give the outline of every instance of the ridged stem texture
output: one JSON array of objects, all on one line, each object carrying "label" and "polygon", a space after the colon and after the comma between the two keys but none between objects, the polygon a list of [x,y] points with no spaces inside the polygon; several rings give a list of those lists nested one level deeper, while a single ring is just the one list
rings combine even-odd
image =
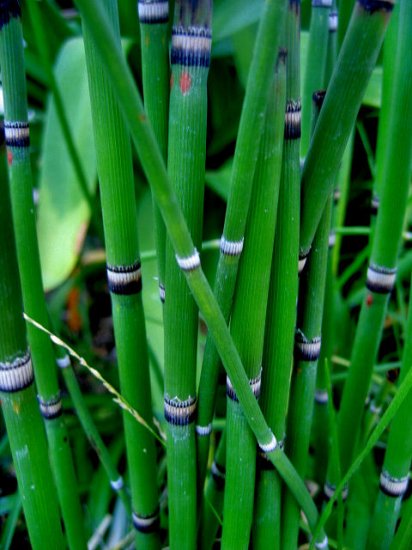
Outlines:
[{"label": "ridged stem texture", "polygon": [[217,532],[219,525],[219,517],[221,517],[223,508],[226,471],[226,429],[222,434],[216,450],[214,458],[208,478],[206,482],[204,493],[204,501],[201,516],[201,520],[199,532],[199,547],[202,550],[210,550],[215,542]]},{"label": "ridged stem texture", "polygon": [[323,89],[325,80],[325,74],[328,51],[329,31],[329,17],[332,0],[312,0],[311,18],[309,31],[308,54],[303,81],[302,114],[302,130],[300,147],[302,159],[306,156],[309,146],[310,139],[312,131],[312,96],[314,92]]},{"label": "ridged stem texture", "polygon": [[[286,452],[302,477],[306,475],[307,462],[314,403],[317,365],[321,344],[321,333],[328,250],[328,245],[331,217],[332,197],[327,203],[318,228],[308,262],[300,282],[297,329],[295,339],[295,360],[288,417],[288,435],[286,445]],[[299,529],[299,508],[292,496],[287,492],[284,502],[283,541],[282,548],[296,548]]]},{"label": "ridged stem texture", "polygon": [[[148,354],[144,315],[141,295],[142,283],[137,230],[137,216],[130,139],[110,83],[104,71],[88,28],[85,24],[84,33],[86,59],[89,81],[97,165],[99,178],[106,248],[107,276],[112,305],[113,320],[121,393],[150,426],[152,423],[152,412]],[[136,544],[138,548],[159,548],[159,514],[155,440],[147,429],[124,411],[123,416],[129,477],[132,500],[132,522],[136,532]],[[116,1],[106,0],[102,5],[109,17],[117,42],[116,46],[120,52],[120,36]]]},{"label": "ridged stem texture", "polygon": [[[283,441],[285,434],[285,428],[293,354],[294,336],[296,320],[296,306],[298,290],[299,203],[300,199],[300,162],[299,158],[301,127],[300,74],[299,46],[300,42],[300,3],[292,0],[288,5],[283,41],[286,45],[287,54],[286,65],[287,74],[282,173],[280,185],[278,212],[274,245],[263,360],[262,387],[261,405],[266,418],[277,438]],[[274,546],[280,544],[281,483],[277,474],[263,456],[259,463],[259,475],[260,479],[258,490],[267,494],[272,494],[273,504],[270,509],[271,513],[266,515],[260,526],[261,534],[256,533],[256,540],[263,544],[266,535]],[[258,502],[267,497],[258,494]]]},{"label": "ridged stem texture", "polygon": [[[390,134],[386,154],[385,184],[382,189],[381,204],[378,213],[375,232],[366,283],[367,291],[361,309],[351,359],[351,363],[343,393],[339,416],[339,430],[342,472],[346,471],[350,465],[358,436],[363,405],[367,395],[373,367],[377,353],[389,297],[395,281],[397,257],[402,234],[402,230],[409,185],[409,175],[411,167],[412,137],[412,104],[409,92],[412,75],[410,55],[403,41],[411,31],[409,26],[407,34],[400,33],[396,61],[396,77],[394,83],[395,96],[391,116]],[[403,24],[410,24],[410,16],[404,18]]]},{"label": "ridged stem texture", "polygon": [[[162,156],[166,161],[167,155],[169,96],[169,44],[168,40],[169,32],[169,0],[160,1],[154,0],[147,1],[139,0],[137,5],[140,25],[142,58],[143,97],[145,110],[153,128]],[[159,289],[160,300],[164,301],[165,261],[165,251],[166,235],[164,223],[156,203],[153,200],[155,235],[158,267]]]},{"label": "ridged stem texture", "polygon": [[352,129],[370,76],[375,65],[393,6],[393,2],[384,0],[358,0],[327,92],[324,103],[306,159],[302,176],[302,202],[300,244],[300,253],[302,260],[308,253],[325,204],[334,185],[336,176],[350,133]]},{"label": "ridged stem texture", "polygon": [[[260,447],[267,455],[304,509],[311,531],[315,529],[318,519],[318,512],[304,484],[285,455],[280,450],[275,437],[267,424],[250,386],[240,358],[231,338],[226,322],[211,288],[206,279],[184,218],[168,179],[165,167],[152,130],[144,114],[140,97],[134,85],[132,77],[124,59],[115,46],[115,40],[106,15],[97,0],[75,0],[83,18],[87,22],[95,44],[114,89],[147,177],[160,209],[179,264],[212,336],[224,366]],[[325,537],[324,533],[320,528],[319,541],[323,541]]]},{"label": "ridged stem texture", "polygon": [[[165,414],[168,442],[167,448],[169,515],[169,542],[172,548],[190,549],[196,546],[197,475],[195,429],[197,337],[198,333],[198,309],[187,285],[184,276],[176,261],[171,241],[166,242],[166,256],[164,320],[165,344]],[[209,0],[202,1],[194,5],[186,0],[176,2],[172,38],[171,61],[172,68],[169,117],[168,174],[189,229],[196,249],[200,250],[202,234],[206,147],[207,101],[207,81],[211,51],[211,5]]]},{"label": "ridged stem texture", "polygon": [[[231,333],[249,378],[249,382],[257,398],[260,394],[262,362],[266,308],[269,289],[271,267],[283,149],[284,110],[286,101],[286,77],[285,54],[283,50],[278,59],[278,64],[265,116],[265,123],[260,148],[246,230],[245,247],[241,258],[231,319]],[[256,442],[228,378],[227,382],[226,467],[226,478],[222,548],[231,548],[235,545],[246,549],[249,544],[253,513],[256,461]]]},{"label": "ridged stem texture", "polygon": [[[43,290],[32,193],[32,176],[30,160],[30,140],[27,107],[27,99],[23,52],[23,41],[19,3],[15,1],[7,1],[0,6],[0,61],[1,65],[5,114],[5,135],[10,178],[10,191],[16,239],[17,254],[22,287],[24,307],[27,314],[44,325],[48,326],[48,315]],[[76,479],[66,425],[63,418],[53,347],[47,335],[30,326],[28,330],[28,334],[36,380],[40,410],[46,422],[46,428],[50,449],[50,457],[69,543],[71,548],[84,548],[86,543]]]},{"label": "ridged stem texture", "polygon": [[[238,131],[232,171],[229,195],[214,289],[215,296],[227,323],[229,319],[235,287],[239,261],[243,247],[245,229],[259,144],[263,126],[265,112],[280,42],[280,36],[287,0],[269,0],[264,4],[255,44]],[[209,428],[213,416],[219,369],[219,356],[212,339],[209,335],[206,344],[199,389],[199,406],[197,422],[198,430],[198,459],[201,482],[205,474],[210,432]]]},{"label": "ridged stem texture", "polygon": [[[30,354],[27,346],[25,326],[22,315],[23,307],[14,236],[5,161],[3,127],[0,131],[1,150],[0,155],[0,190],[2,198],[0,202],[0,213],[2,224],[0,235],[0,267],[2,275],[0,282],[0,307],[2,313],[0,317],[0,393],[2,409],[15,469],[27,527],[32,548],[36,550],[55,547],[64,548],[65,544],[61,528],[57,496],[50,470],[46,437],[35,393],[33,372]],[[2,21],[4,25],[4,11]]]}]

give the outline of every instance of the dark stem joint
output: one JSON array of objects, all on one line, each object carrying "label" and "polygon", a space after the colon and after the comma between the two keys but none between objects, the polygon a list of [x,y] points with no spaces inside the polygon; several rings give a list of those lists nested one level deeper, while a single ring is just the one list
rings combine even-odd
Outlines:
[{"label": "dark stem joint", "polygon": [[371,14],[375,13],[377,11],[391,12],[394,7],[394,0],[358,0],[359,5],[367,12]]},{"label": "dark stem joint", "polygon": [[28,352],[22,356],[16,358],[10,362],[0,362],[0,391],[11,393],[22,390],[30,386],[34,382],[34,377],[30,353]]},{"label": "dark stem joint", "polygon": [[38,399],[40,411],[43,417],[48,420],[52,420],[62,415],[62,403],[60,393],[58,395],[48,400],[44,400],[38,395]]},{"label": "dark stem joint", "polygon": [[391,292],[395,283],[397,268],[389,268],[382,266],[378,266],[374,264],[370,264],[367,271],[366,288],[372,292],[380,294],[387,294]]},{"label": "dark stem joint", "polygon": [[299,139],[301,135],[301,104],[300,100],[295,101],[291,100],[287,102],[285,116],[285,122],[284,137],[286,140],[290,140]]},{"label": "dark stem joint", "polygon": [[21,18],[21,13],[20,5],[18,0],[0,0],[0,30],[9,23],[10,19],[15,18]]},{"label": "dark stem joint", "polygon": [[320,355],[321,347],[321,337],[315,337],[311,339],[307,339],[301,330],[297,329],[295,336],[295,355],[296,359],[303,361],[312,362],[318,360]]},{"label": "dark stem joint", "polygon": [[[253,393],[257,400],[260,396],[261,386],[261,371],[256,377],[249,380],[249,384],[251,388]],[[233,386],[228,376],[226,382],[226,391],[228,398],[235,402],[239,402],[237,395]]]},{"label": "dark stem joint", "polygon": [[392,476],[386,471],[382,471],[380,478],[380,490],[386,495],[393,498],[397,498],[402,496],[406,491],[408,487],[409,480],[409,476],[398,478]]},{"label": "dark stem joint", "polygon": [[167,23],[169,19],[169,5],[168,0],[164,1],[138,0],[138,10],[139,22],[143,24],[158,24]]},{"label": "dark stem joint", "polygon": [[189,67],[209,67],[211,54],[211,30],[207,27],[192,27],[174,26],[172,32],[171,64]]},{"label": "dark stem joint", "polygon": [[149,515],[140,515],[135,512],[132,513],[132,522],[135,529],[141,533],[147,534],[152,533],[158,530],[159,526],[159,508],[153,514]]},{"label": "dark stem joint", "polygon": [[30,146],[30,131],[28,122],[12,121],[4,121],[5,142],[7,147],[16,148],[26,148]]},{"label": "dark stem joint", "polygon": [[107,265],[107,275],[109,291],[114,294],[123,295],[130,295],[139,293],[142,289],[141,264],[139,260],[133,264],[128,266],[115,266]]},{"label": "dark stem joint", "polygon": [[172,399],[165,397],[164,400],[164,413],[166,421],[170,424],[176,426],[187,426],[195,420],[196,407],[197,403],[196,398],[189,397],[187,400],[182,401],[177,398]]}]

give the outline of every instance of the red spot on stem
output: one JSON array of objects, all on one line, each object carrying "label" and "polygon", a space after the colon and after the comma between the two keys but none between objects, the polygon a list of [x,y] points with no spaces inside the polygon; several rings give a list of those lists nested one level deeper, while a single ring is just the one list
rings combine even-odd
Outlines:
[{"label": "red spot on stem", "polygon": [[7,152],[7,157],[8,165],[11,166],[13,162],[13,155],[11,151],[9,149]]},{"label": "red spot on stem", "polygon": [[371,306],[373,302],[373,296],[370,294],[368,294],[366,298],[366,304],[367,306]]},{"label": "red spot on stem", "polygon": [[179,83],[182,94],[186,94],[190,90],[192,81],[190,76],[188,72],[183,72],[180,77],[180,79]]}]

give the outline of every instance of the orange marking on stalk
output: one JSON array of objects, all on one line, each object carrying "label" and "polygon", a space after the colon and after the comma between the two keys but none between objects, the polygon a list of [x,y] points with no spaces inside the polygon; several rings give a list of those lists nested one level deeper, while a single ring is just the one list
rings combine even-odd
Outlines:
[{"label": "orange marking on stalk", "polygon": [[180,79],[179,83],[182,94],[187,94],[191,87],[192,80],[188,72],[183,72],[180,77]]},{"label": "orange marking on stalk", "polygon": [[367,306],[371,306],[373,303],[373,296],[370,294],[368,294],[366,298],[366,304]]},{"label": "orange marking on stalk", "polygon": [[8,165],[11,166],[13,162],[13,155],[11,151],[9,149],[7,152],[7,157]]}]

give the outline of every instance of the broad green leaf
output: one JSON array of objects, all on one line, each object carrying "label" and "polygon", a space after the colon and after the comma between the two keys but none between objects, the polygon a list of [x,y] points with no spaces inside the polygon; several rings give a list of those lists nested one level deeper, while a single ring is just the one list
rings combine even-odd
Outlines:
[{"label": "broad green leaf", "polygon": [[213,37],[214,41],[218,41],[229,36],[258,21],[263,7],[263,0],[218,0],[214,3],[213,18]]},{"label": "broad green leaf", "polygon": [[[90,218],[90,210],[83,194],[64,140],[53,100],[50,100],[46,114],[43,142],[39,185],[38,234],[44,286],[48,290],[55,288],[66,279],[76,264],[78,256],[83,244]],[[55,73],[74,140],[87,182],[90,193],[94,194],[96,187],[96,166],[83,40],[73,38],[64,45],[57,59]]]}]

